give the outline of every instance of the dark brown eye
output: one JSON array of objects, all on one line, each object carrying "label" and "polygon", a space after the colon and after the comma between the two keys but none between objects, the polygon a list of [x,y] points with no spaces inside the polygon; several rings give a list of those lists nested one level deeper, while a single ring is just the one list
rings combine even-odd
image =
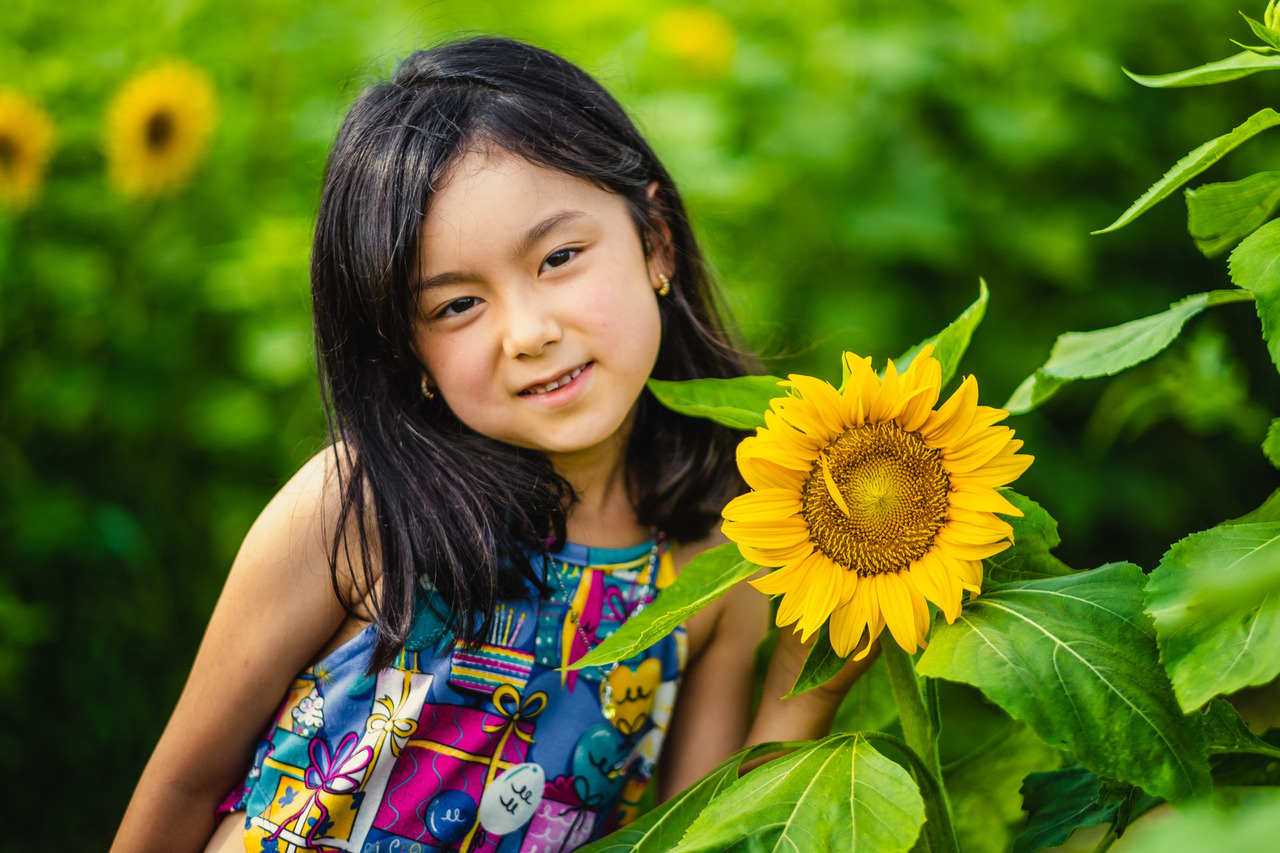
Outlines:
[{"label": "dark brown eye", "polygon": [[464,297],[451,302],[440,311],[438,316],[446,316],[459,314],[463,313],[473,307],[479,301],[473,297]]},{"label": "dark brown eye", "polygon": [[571,249],[567,248],[558,250],[550,254],[543,263],[545,267],[555,268],[563,265],[569,262],[581,249]]}]

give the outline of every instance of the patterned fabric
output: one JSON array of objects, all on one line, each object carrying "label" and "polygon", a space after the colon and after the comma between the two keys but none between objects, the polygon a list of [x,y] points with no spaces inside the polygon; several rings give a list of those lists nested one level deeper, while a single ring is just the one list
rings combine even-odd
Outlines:
[{"label": "patterned fabric", "polygon": [[297,677],[260,745],[244,786],[230,795],[220,812],[246,810],[245,846],[250,851],[332,850],[417,853],[440,850],[476,853],[559,853],[577,848],[632,819],[652,773],[670,717],[687,652],[686,634],[680,628],[645,652],[616,666],[562,673],[560,667],[581,657],[605,638],[675,578],[669,555],[661,548],[656,579],[649,576],[653,542],[632,548],[608,550],[568,544],[549,561],[533,558],[552,594],[542,598],[531,585],[527,598],[502,604],[486,641],[477,647],[452,648],[444,628],[425,603],[418,606],[411,638],[392,666],[370,677],[364,673],[376,639],[373,625]]}]

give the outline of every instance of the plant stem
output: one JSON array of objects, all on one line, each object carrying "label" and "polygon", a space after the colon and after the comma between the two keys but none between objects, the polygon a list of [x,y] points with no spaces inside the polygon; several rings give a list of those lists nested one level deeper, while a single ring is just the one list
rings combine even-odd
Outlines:
[{"label": "plant stem", "polygon": [[882,646],[907,745],[919,763],[918,767],[913,764],[925,802],[930,853],[959,853],[951,818],[949,804],[943,784],[938,743],[940,721],[936,685],[922,685],[910,655],[893,641],[887,639]]},{"label": "plant stem", "polygon": [[926,809],[926,820],[925,831],[922,837],[928,850],[932,853],[960,853],[946,801],[945,792],[940,779],[930,772],[926,764],[906,742],[887,733],[868,731],[860,733],[869,741],[879,741],[890,745],[905,757],[918,784]]},{"label": "plant stem", "polygon": [[1113,825],[1102,838],[1092,853],[1105,853],[1118,838]]}]

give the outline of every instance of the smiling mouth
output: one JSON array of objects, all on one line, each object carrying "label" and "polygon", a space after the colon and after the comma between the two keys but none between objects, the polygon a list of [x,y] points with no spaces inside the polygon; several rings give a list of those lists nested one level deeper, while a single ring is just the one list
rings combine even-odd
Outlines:
[{"label": "smiling mouth", "polygon": [[594,362],[588,362],[546,383],[532,386],[519,392],[518,396],[533,396],[548,393],[568,384],[576,378]]}]

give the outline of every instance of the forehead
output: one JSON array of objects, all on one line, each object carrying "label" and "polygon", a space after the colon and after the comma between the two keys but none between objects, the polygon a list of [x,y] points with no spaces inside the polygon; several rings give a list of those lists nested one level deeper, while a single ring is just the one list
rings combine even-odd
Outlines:
[{"label": "forehead", "polygon": [[591,220],[615,222],[620,214],[629,221],[624,199],[584,180],[533,164],[517,155],[501,150],[468,152],[449,172],[442,187],[432,196],[423,225],[421,263],[424,274],[494,252],[509,252],[526,232],[547,217],[565,210],[581,211]]}]

